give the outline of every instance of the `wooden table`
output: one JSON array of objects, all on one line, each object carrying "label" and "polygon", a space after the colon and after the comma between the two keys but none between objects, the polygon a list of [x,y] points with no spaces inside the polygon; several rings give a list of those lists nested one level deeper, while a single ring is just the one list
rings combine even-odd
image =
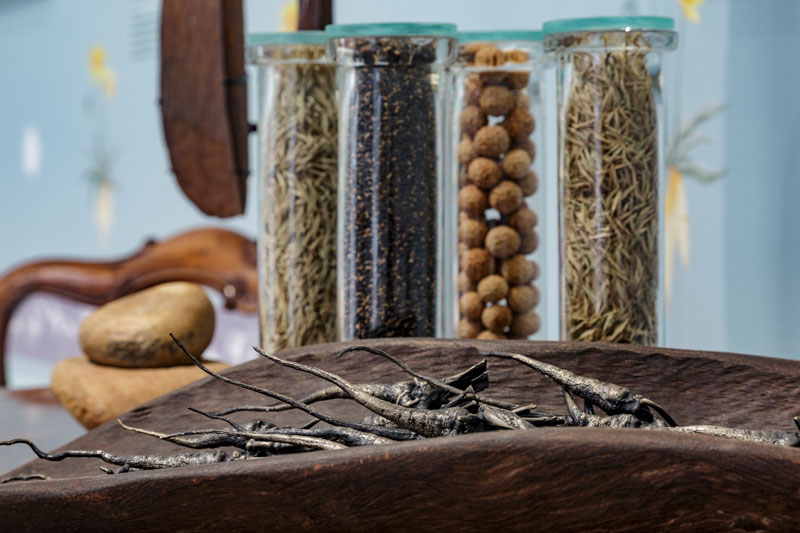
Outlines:
[{"label": "wooden table", "polygon": [[[16,438],[27,438],[41,444],[46,450],[55,449],[83,434],[85,430],[58,401],[49,389],[10,390],[0,387],[0,441]],[[0,478],[4,477],[4,473],[28,462],[35,458],[30,450],[17,446],[2,449],[0,456]]]}]

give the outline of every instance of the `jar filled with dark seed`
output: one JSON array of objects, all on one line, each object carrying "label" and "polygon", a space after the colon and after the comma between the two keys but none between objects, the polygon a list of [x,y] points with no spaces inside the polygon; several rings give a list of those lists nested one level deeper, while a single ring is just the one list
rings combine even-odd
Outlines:
[{"label": "jar filled with dark seed", "polygon": [[663,106],[660,55],[678,46],[673,19],[658,17],[602,17],[553,21],[544,24],[544,49],[552,54],[557,66],[558,108],[559,205],[561,284],[561,340],[596,341],[658,345],[663,341],[663,291],[660,280],[662,239],[661,180]]},{"label": "jar filled with dark seed", "polygon": [[258,246],[259,304],[262,348],[272,352],[292,347],[335,341],[336,289],[337,114],[335,91],[335,67],[327,58],[325,46],[326,36],[324,31],[299,31],[301,32],[248,35],[248,60],[256,69],[259,114],[258,123],[258,171],[260,226]]},{"label": "jar filled with dark seed", "polygon": [[445,70],[455,58],[455,26],[447,24],[353,24],[327,26],[329,57],[337,63],[339,124],[338,283],[338,327],[340,339],[418,336],[434,336],[441,332],[441,283],[442,190],[445,161],[443,155],[446,101]]},{"label": "jar filled with dark seed", "polygon": [[541,31],[514,30],[489,32],[459,32],[459,59],[451,71],[452,86],[447,219],[449,256],[459,258],[446,266],[445,275],[452,289],[446,299],[448,336],[487,339],[514,339],[543,338],[546,296],[543,272],[546,264],[542,238],[545,234],[543,160],[543,138],[541,86],[544,67]]}]

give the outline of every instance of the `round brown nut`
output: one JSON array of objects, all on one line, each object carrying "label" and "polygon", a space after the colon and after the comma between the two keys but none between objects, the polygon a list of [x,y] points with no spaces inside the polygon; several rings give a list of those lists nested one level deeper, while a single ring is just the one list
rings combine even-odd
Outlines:
[{"label": "round brown nut", "polygon": [[496,333],[501,333],[512,323],[512,314],[509,308],[503,305],[494,305],[483,309],[481,316],[481,321],[486,328]]},{"label": "round brown nut", "polygon": [[522,255],[517,255],[505,260],[501,266],[501,275],[508,281],[510,285],[520,285],[528,283],[537,277],[539,272],[538,265],[528,260]]},{"label": "round brown nut", "polygon": [[533,195],[538,188],[538,177],[535,171],[530,170],[521,178],[517,182],[520,188],[523,195],[527,197]]},{"label": "round brown nut", "polygon": [[488,231],[485,238],[486,247],[493,256],[497,258],[504,259],[517,254],[521,241],[520,237],[516,230],[508,226],[500,225]]},{"label": "round brown nut", "polygon": [[520,286],[511,287],[508,294],[507,299],[508,306],[516,313],[524,313],[534,308],[539,302],[539,291],[533,285],[518,285]]},{"label": "round brown nut", "polygon": [[487,250],[483,248],[473,248],[461,255],[461,270],[464,271],[469,279],[476,282],[490,274],[493,268],[491,257]]},{"label": "round brown nut", "polygon": [[488,115],[499,116],[503,116],[510,112],[515,107],[515,97],[511,91],[503,86],[494,85],[485,88],[480,98],[479,102],[481,111]]},{"label": "round brown nut", "polygon": [[475,54],[475,64],[481,66],[499,66],[505,64],[505,54],[502,50],[491,44],[485,43],[480,46]]},{"label": "round brown nut", "polygon": [[458,245],[458,253],[459,257],[463,256],[470,248],[468,245],[463,242],[459,242]]},{"label": "round brown nut", "polygon": [[515,97],[515,107],[522,108],[530,110],[530,99],[525,92],[518,92]]},{"label": "round brown nut", "polygon": [[526,138],[534,131],[535,125],[535,121],[529,110],[517,107],[508,115],[503,123],[511,138],[521,140]]},{"label": "round brown nut", "polygon": [[478,336],[481,332],[483,328],[482,324],[478,321],[469,320],[468,318],[462,318],[458,325],[458,336],[461,338],[474,338]]},{"label": "round brown nut", "polygon": [[473,320],[477,320],[480,318],[484,305],[480,295],[476,292],[470,291],[462,295],[459,301],[459,309],[461,316]]},{"label": "round brown nut", "polygon": [[462,294],[467,292],[476,290],[476,284],[467,276],[466,272],[461,271],[458,276],[458,285],[459,293]]},{"label": "round brown nut", "polygon": [[468,176],[471,182],[482,189],[490,189],[496,185],[502,178],[502,170],[499,164],[492,159],[484,157],[477,157],[468,165]]},{"label": "round brown nut", "polygon": [[458,234],[459,242],[466,244],[469,248],[473,248],[482,246],[488,230],[484,221],[468,218],[460,222],[458,230]]},{"label": "round brown nut", "polygon": [[473,146],[472,140],[465,135],[459,143],[458,148],[458,160],[461,165],[468,165],[476,156]]},{"label": "round brown nut", "polygon": [[511,332],[515,335],[527,337],[535,333],[540,329],[541,323],[538,314],[533,311],[528,311],[528,312],[516,315],[513,319],[511,326]]},{"label": "round brown nut", "polygon": [[510,144],[510,139],[506,129],[498,125],[492,126],[482,126],[475,134],[474,143],[474,147],[478,155],[490,158],[496,158],[508,151]]},{"label": "round brown nut", "polygon": [[504,334],[500,333],[496,333],[489,330],[484,330],[479,334],[475,337],[480,340],[503,340],[507,338]]},{"label": "round brown nut", "polygon": [[486,193],[474,185],[470,185],[463,186],[458,194],[458,204],[460,209],[472,217],[476,217],[481,215],[486,211],[488,203]]},{"label": "round brown nut", "polygon": [[503,215],[509,215],[518,209],[523,204],[523,192],[518,184],[512,181],[505,180],[493,188],[489,196],[489,202],[491,206]]},{"label": "round brown nut", "polygon": [[523,63],[528,61],[530,57],[527,51],[521,50],[507,50],[505,53],[505,57],[507,62],[516,63]]},{"label": "round brown nut", "polygon": [[491,303],[495,303],[504,298],[505,298],[509,290],[509,286],[506,280],[499,275],[493,274],[482,279],[478,284],[477,293],[483,302]]},{"label": "round brown nut", "polygon": [[[528,153],[521,149],[511,149],[504,157],[502,163],[502,170],[510,177],[514,179],[518,179],[524,176],[530,169],[532,161]],[[459,144],[459,157],[460,159],[461,148]],[[470,144],[470,149],[472,148]]]},{"label": "round brown nut", "polygon": [[524,89],[528,85],[530,78],[530,73],[523,71],[510,71],[506,77],[505,82],[508,87],[513,90],[517,90]]},{"label": "round brown nut", "polygon": [[487,116],[477,106],[471,105],[464,108],[460,117],[460,122],[461,132],[470,137],[474,136],[479,129],[487,124]]},{"label": "round brown nut", "polygon": [[468,105],[477,106],[484,86],[483,82],[477,74],[472,74],[466,78],[464,83],[465,97],[465,101]]},{"label": "round brown nut", "polygon": [[523,205],[509,217],[509,225],[516,230],[522,235],[526,235],[532,233],[538,222],[538,218],[535,212],[528,208],[527,206]]},{"label": "round brown nut", "polygon": [[532,140],[528,136],[524,139],[518,140],[513,140],[511,144],[511,149],[520,149],[528,153],[532,162],[535,158],[536,154],[536,147]]},{"label": "round brown nut", "polygon": [[526,255],[532,253],[538,248],[539,240],[538,235],[535,231],[522,236],[519,249],[519,254]]}]

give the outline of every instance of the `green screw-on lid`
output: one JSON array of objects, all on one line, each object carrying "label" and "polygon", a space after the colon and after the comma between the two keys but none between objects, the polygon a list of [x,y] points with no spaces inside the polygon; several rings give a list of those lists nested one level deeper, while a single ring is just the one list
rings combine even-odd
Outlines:
[{"label": "green screw-on lid", "polygon": [[305,31],[269,33],[259,33],[247,34],[245,42],[247,46],[271,45],[280,44],[325,44],[328,37],[324,31],[318,30],[303,30]]},{"label": "green screw-on lid", "polygon": [[328,38],[333,38],[355,36],[388,36],[417,35],[449,37],[455,37],[456,31],[456,25],[447,23],[370,23],[366,24],[331,24],[326,26],[325,31]]},{"label": "green screw-on lid", "polygon": [[616,17],[605,17],[577,18],[548,21],[543,26],[543,34],[548,35],[558,33],[564,33],[584,31],[611,30],[623,31],[640,30],[657,30],[670,31],[674,30],[674,19],[667,17],[645,16],[618,16]]},{"label": "green screw-on lid", "polygon": [[539,30],[504,30],[502,31],[474,31],[458,32],[457,37],[460,43],[480,42],[527,41],[541,41],[543,37],[543,32]]}]

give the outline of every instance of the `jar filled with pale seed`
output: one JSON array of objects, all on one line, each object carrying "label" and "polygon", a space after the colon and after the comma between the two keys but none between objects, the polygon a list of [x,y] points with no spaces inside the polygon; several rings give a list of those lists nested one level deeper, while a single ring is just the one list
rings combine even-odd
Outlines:
[{"label": "jar filled with pale seed", "polygon": [[663,227],[661,201],[663,132],[660,61],[662,53],[678,46],[673,19],[658,17],[609,17],[553,21],[544,24],[545,50],[552,54],[557,66],[559,187],[560,199],[561,339],[656,345],[663,340],[662,235]]},{"label": "jar filled with pale seed", "polygon": [[326,59],[324,31],[301,31],[290,33],[248,35],[247,61],[256,67],[258,92],[258,166],[260,225],[258,246],[259,304],[262,348],[269,351],[336,340],[336,221],[337,199],[337,112],[335,100],[335,67]]},{"label": "jar filled with pale seed", "polygon": [[543,67],[542,33],[537,31],[459,32],[459,61],[451,70],[451,102],[448,233],[452,254],[459,259],[449,265],[447,274],[454,288],[449,299],[451,336],[482,339],[537,338],[542,332],[544,288],[540,282],[544,256],[540,240],[543,234],[543,151],[541,86]]}]

